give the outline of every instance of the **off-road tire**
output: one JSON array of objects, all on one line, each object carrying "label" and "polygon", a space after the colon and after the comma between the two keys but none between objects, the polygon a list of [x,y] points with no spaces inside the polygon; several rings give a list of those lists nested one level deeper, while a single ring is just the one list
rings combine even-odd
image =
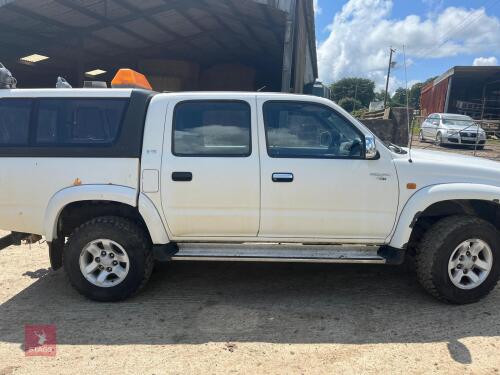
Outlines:
[{"label": "off-road tire", "polygon": [[[105,302],[119,301],[128,298],[143,288],[151,276],[154,264],[151,241],[141,228],[129,220],[120,217],[107,216],[95,218],[76,228],[70,235],[63,252],[63,265],[70,282],[79,293],[90,299]],[[92,284],[84,277],[80,269],[79,260],[82,249],[90,242],[101,238],[110,239],[120,244],[126,251],[130,261],[130,267],[125,279],[116,286],[108,287],[100,287]]]},{"label": "off-road tire", "polygon": [[[416,260],[416,271],[419,282],[428,293],[442,301],[455,304],[466,304],[476,302],[486,296],[497,284],[500,274],[500,235],[498,230],[488,222],[475,216],[459,215],[453,215],[440,220],[425,233],[417,249]],[[477,238],[486,242],[491,248],[493,255],[493,264],[490,272],[486,279],[474,289],[465,290],[457,287],[452,283],[448,274],[448,263],[452,253],[459,244],[471,238]]]}]

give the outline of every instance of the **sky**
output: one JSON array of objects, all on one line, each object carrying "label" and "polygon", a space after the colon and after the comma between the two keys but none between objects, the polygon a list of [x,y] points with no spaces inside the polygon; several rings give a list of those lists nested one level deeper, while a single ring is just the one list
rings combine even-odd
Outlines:
[{"label": "sky", "polygon": [[395,57],[396,67],[391,74],[390,91],[394,92],[396,88],[405,86],[404,49],[406,53],[406,65],[408,85],[439,75],[455,65],[498,65],[500,60],[500,0],[314,0],[316,16],[316,34],[318,46],[318,55],[319,79],[325,83],[332,83],[344,77],[362,77],[374,80],[378,90],[385,86],[390,47],[396,49]]}]

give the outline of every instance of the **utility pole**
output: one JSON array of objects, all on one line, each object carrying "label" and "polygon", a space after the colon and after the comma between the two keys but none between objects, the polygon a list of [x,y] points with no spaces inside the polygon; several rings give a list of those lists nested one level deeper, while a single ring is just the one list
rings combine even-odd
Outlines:
[{"label": "utility pole", "polygon": [[392,57],[394,52],[396,52],[396,50],[391,47],[390,48],[390,54],[388,70],[386,82],[385,94],[384,99],[384,110],[386,107],[388,95],[388,88],[390,75],[392,64]]}]

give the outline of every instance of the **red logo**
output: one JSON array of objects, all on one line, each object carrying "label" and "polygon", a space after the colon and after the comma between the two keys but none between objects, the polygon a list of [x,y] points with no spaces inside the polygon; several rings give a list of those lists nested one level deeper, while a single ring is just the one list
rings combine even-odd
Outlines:
[{"label": "red logo", "polygon": [[56,325],[25,325],[25,356],[56,356]]}]

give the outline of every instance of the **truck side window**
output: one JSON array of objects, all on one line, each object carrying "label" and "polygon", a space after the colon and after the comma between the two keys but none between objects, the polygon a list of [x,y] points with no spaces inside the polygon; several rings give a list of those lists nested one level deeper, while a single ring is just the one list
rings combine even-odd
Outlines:
[{"label": "truck side window", "polygon": [[364,151],[364,137],[357,128],[342,116],[326,106],[308,102],[275,102],[271,101],[264,104],[264,118],[268,155],[272,157],[291,158],[362,158]]},{"label": "truck side window", "polygon": [[127,105],[129,99],[40,99],[38,109],[36,139],[37,144],[71,145],[92,144],[111,144],[116,140]]},{"label": "truck side window", "polygon": [[32,105],[32,100],[28,99],[2,99],[0,102],[0,146],[4,146],[27,145],[29,138],[29,131],[30,117]]},{"label": "truck side window", "polygon": [[172,153],[177,156],[225,156],[242,157],[251,155],[251,113],[249,103],[238,101],[190,101],[178,103],[174,111]]}]

